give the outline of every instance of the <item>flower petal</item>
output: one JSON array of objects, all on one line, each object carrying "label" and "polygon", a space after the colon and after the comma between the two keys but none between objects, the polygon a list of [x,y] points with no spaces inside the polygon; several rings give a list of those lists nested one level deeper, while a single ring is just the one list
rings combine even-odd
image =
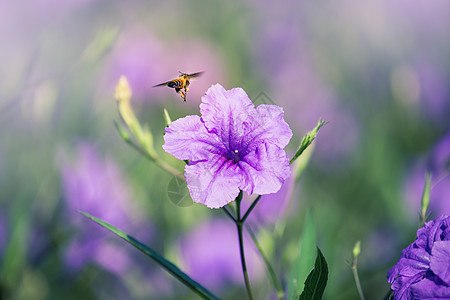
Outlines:
[{"label": "flower petal", "polygon": [[435,274],[444,282],[450,285],[450,241],[436,241],[433,246],[431,255],[430,268],[433,272]]},{"label": "flower petal", "polygon": [[287,146],[292,136],[292,132],[289,126],[284,119],[284,112],[282,108],[278,106],[274,105],[270,105],[260,104],[256,109],[256,114],[253,119],[254,129],[251,133],[253,137],[252,142],[258,144],[262,141],[276,145],[281,148],[283,148]]},{"label": "flower petal", "polygon": [[242,128],[241,126],[250,114],[254,113],[255,109],[253,104],[243,89],[239,88],[234,88],[227,91],[219,84],[215,85],[211,86],[202,98],[202,102],[200,105],[200,111],[204,124],[210,132],[214,132],[220,136],[225,137],[231,129],[237,130]]},{"label": "flower petal", "polygon": [[240,168],[243,170],[244,176],[243,175],[244,181],[240,184],[239,188],[249,194],[269,194],[277,192],[281,187],[284,182],[290,175],[289,160],[284,150],[275,145],[263,143],[261,144],[252,152],[243,157],[239,163]]},{"label": "flower petal", "polygon": [[409,293],[410,294],[408,299],[414,300],[415,299],[426,299],[430,300],[441,299],[450,299],[450,287],[445,285],[439,284],[427,278],[424,279],[416,283],[412,284]]},{"label": "flower petal", "polygon": [[185,175],[190,194],[194,202],[205,204],[208,208],[220,208],[232,201],[238,196],[239,192],[238,186],[242,179],[242,171],[240,171],[238,165],[221,155],[212,155],[205,161],[192,162],[185,167]]},{"label": "flower petal", "polygon": [[204,125],[201,121],[199,116],[192,115],[177,120],[171,123],[171,125],[166,129],[166,133],[164,136],[165,144],[161,147],[168,153],[181,160],[185,160],[189,159],[194,161],[206,159],[212,154],[217,154],[224,150],[223,143],[218,141],[215,135],[208,133]]}]

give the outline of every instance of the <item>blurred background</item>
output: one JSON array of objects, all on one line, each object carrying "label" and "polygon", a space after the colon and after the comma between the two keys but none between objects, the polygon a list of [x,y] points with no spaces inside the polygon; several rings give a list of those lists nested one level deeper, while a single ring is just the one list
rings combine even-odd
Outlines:
[{"label": "blurred background", "polygon": [[[222,212],[187,202],[180,206],[169,198],[168,191],[172,178],[123,142],[113,124],[120,120],[113,94],[120,75],[126,75],[133,91],[132,104],[141,122],[150,125],[159,155],[181,171],[184,165],[162,151],[164,127],[163,108],[167,108],[173,119],[197,113],[201,97],[210,85],[218,82],[228,89],[241,86],[256,103],[273,103],[283,107],[294,136],[287,150],[292,156],[303,135],[314,127],[320,116],[330,123],[320,130],[309,164],[300,180],[287,182],[277,195],[263,197],[250,221],[283,283],[296,252],[306,211],[311,211],[316,225],[317,242],[327,260],[330,272],[324,299],[358,299],[349,263],[354,243],[361,239],[360,277],[367,299],[382,299],[389,290],[385,275],[398,259],[402,249],[414,240],[419,221],[420,199],[427,170],[432,176],[430,219],[450,212],[450,35],[450,2],[444,0],[318,1],[226,1],[172,0],[164,1],[46,0],[0,1],[0,299],[196,299],[195,295],[132,247],[77,213],[80,209],[113,224],[159,251],[222,299],[245,298],[235,228]],[[276,299],[259,256],[247,238],[250,275],[257,299]],[[206,72],[192,83],[185,103],[172,89],[151,86],[175,78],[179,72]]]}]

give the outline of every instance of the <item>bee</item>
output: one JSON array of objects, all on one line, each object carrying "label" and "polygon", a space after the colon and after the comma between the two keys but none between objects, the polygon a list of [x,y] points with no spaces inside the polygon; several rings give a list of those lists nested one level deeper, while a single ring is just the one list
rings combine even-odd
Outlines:
[{"label": "bee", "polygon": [[200,76],[203,72],[199,72],[190,74],[180,72],[180,75],[175,79],[162,83],[156,85],[153,87],[166,86],[167,86],[171,88],[174,88],[177,93],[180,94],[184,101],[186,101],[186,97],[188,90],[189,92],[190,79],[193,78]]}]

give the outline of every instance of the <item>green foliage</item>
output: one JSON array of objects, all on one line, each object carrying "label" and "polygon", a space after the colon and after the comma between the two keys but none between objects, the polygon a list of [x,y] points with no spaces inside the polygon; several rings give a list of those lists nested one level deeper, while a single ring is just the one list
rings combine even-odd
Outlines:
[{"label": "green foliage", "polygon": [[298,299],[301,300],[321,300],[327,283],[328,275],[328,269],[326,261],[324,257],[319,248],[317,248],[317,257],[315,263],[314,269],[310,273],[306,281],[305,282],[305,286],[304,290]]},{"label": "green foliage", "polygon": [[289,275],[287,285],[287,295],[289,300],[296,298],[301,293],[303,289],[303,285],[311,269],[314,264],[316,249],[316,235],[314,223],[313,218],[310,212],[308,212],[305,219],[303,231],[299,243],[299,251],[297,257],[293,263]]},{"label": "green foliage", "polygon": [[189,288],[199,296],[204,299],[219,299],[206,289],[183,272],[175,265],[171,262],[166,259],[154,250],[147,246],[143,244],[131,236],[127,234],[113,226],[89,214],[84,212],[80,212],[80,213],[96,222],[96,223],[109,230],[145,254],[154,260],[159,264],[177,279]]}]

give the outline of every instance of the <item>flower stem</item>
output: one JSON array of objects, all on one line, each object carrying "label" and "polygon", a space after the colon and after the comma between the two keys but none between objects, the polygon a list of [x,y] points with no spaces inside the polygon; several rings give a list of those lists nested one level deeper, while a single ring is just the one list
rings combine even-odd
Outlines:
[{"label": "flower stem", "polygon": [[245,222],[245,221],[249,215],[250,213],[254,208],[260,199],[261,197],[261,195],[258,195],[258,196],[253,202],[247,211],[244,215],[242,219],[243,222]]},{"label": "flower stem", "polygon": [[243,274],[248,295],[250,300],[253,300],[253,297],[251,288],[248,274],[246,264],[244,251],[243,236],[243,224],[240,222],[236,222],[238,232],[241,262]]},{"label": "flower stem", "polygon": [[236,220],[237,221],[233,215],[228,209],[226,206],[222,207],[223,211],[224,210],[228,217],[230,217],[236,224]]},{"label": "flower stem", "polygon": [[241,219],[240,208],[243,193],[241,190],[236,200],[236,205],[237,217],[236,224],[238,232],[239,243],[241,262],[242,269],[246,288],[249,299],[254,300],[252,292],[246,264],[245,257],[243,238],[243,231],[244,219]]},{"label": "flower stem", "polygon": [[357,270],[357,259],[354,259],[353,263],[351,267],[358,292],[359,295],[361,300],[365,300],[365,299],[360,282]]}]

